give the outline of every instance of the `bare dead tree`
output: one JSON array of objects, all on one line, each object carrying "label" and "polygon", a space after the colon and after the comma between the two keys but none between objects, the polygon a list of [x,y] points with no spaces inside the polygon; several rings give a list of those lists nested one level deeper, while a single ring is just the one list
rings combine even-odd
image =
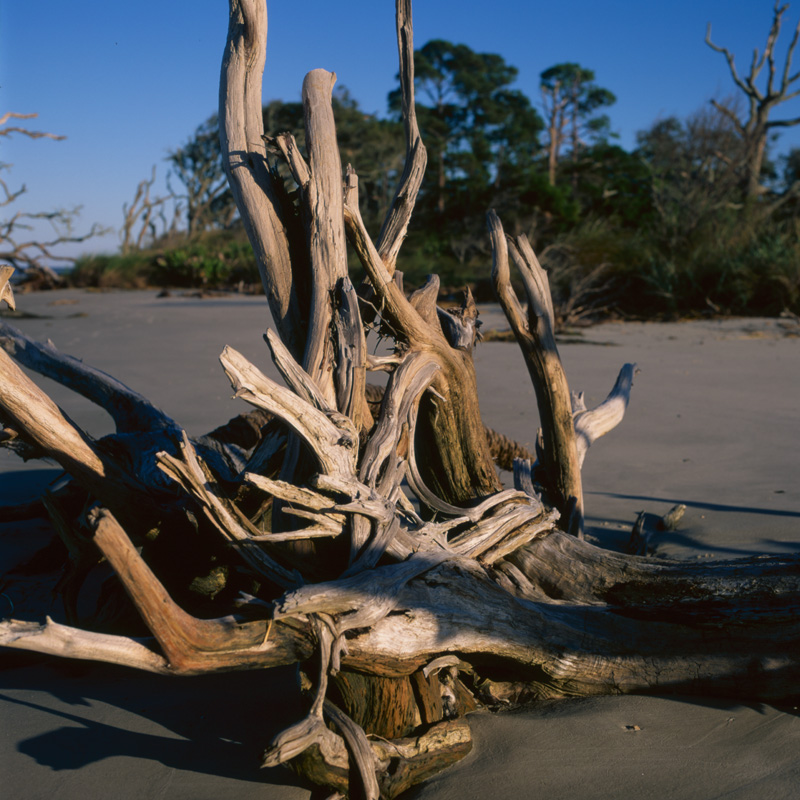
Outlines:
[{"label": "bare dead tree", "polygon": [[[275,140],[300,190],[290,199],[273,176],[263,141],[261,103],[267,20],[261,0],[232,0],[220,91],[221,148],[230,184],[256,256],[276,328],[265,341],[286,385],[278,385],[228,346],[219,358],[236,395],[263,413],[255,441],[237,448],[219,431],[192,442],[174,421],[109,376],[5,326],[0,331],[0,416],[6,437],[61,464],[94,505],[85,517],[63,515],[50,499],[59,532],[77,558],[106,558],[153,636],[138,638],[80,629],[49,620],[41,624],[11,620],[0,623],[0,645],[121,664],[170,676],[298,663],[309,713],[266,745],[263,765],[288,764],[315,782],[355,796],[391,798],[458,759],[471,749],[467,713],[480,704],[495,705],[551,697],[631,692],[678,691],[769,699],[796,693],[800,676],[799,557],[783,556],[697,565],[609,553],[582,541],[582,465],[591,444],[621,422],[630,396],[636,366],[624,364],[607,399],[593,410],[570,391],[553,336],[554,317],[547,276],[525,237],[507,237],[497,215],[488,213],[494,286],[533,381],[542,423],[537,464],[517,461],[514,490],[501,488],[479,412],[473,358],[478,312],[469,294],[456,310],[437,307],[437,278],[407,297],[397,265],[427,158],[414,115],[411,3],[398,0],[396,16],[406,140],[406,166],[378,238],[374,242],[359,213],[357,173],[340,163],[330,102],[335,75],[316,69],[303,81],[306,157],[288,133]],[[173,543],[180,555],[207,548],[231,568],[216,614],[193,614],[191,598],[176,603],[185,558],[171,558],[169,567],[150,564],[152,543]],[[98,443],[77,428],[23,372],[20,365],[62,382],[109,410],[117,433]],[[394,340],[394,352],[378,358],[366,350],[362,306]],[[357,253],[371,287],[360,301],[347,276],[346,239]],[[388,384],[374,415],[366,382],[367,371],[388,371]],[[511,263],[522,277],[527,310],[511,287]]]},{"label": "bare dead tree", "polygon": [[[795,28],[780,71],[775,58],[775,50],[788,4],[780,5],[776,1],[773,12],[773,18],[763,51],[755,48],[747,75],[741,76],[736,66],[734,54],[727,48],[718,46],[711,41],[711,22],[708,26],[705,41],[712,50],[725,56],[734,83],[745,96],[747,105],[747,116],[745,120],[729,105],[715,100],[711,101],[715,108],[732,122],[743,143],[745,155],[744,164],[745,168],[744,185],[746,196],[752,199],[761,195],[766,190],[762,184],[761,172],[770,133],[776,129],[800,125],[800,117],[778,120],[769,118],[776,107],[800,95],[800,88],[792,88],[800,78],[800,72],[792,73],[792,63],[800,32],[800,20]],[[766,84],[761,88],[757,83],[766,65]]]},{"label": "bare dead tree", "polygon": [[[6,262],[22,272],[26,280],[41,285],[53,286],[61,284],[61,278],[48,266],[51,261],[75,261],[57,250],[62,244],[79,243],[107,232],[95,223],[87,233],[77,234],[73,231],[81,207],[34,213],[17,211],[7,218],[0,220],[0,261]],[[31,130],[25,127],[6,124],[11,120],[24,120],[36,118],[37,114],[21,114],[9,112],[0,117],[0,136],[21,135],[34,139],[46,138],[58,141],[67,137],[50,133]],[[12,206],[27,190],[24,184],[17,190],[10,189],[5,179],[0,176],[0,190],[3,196],[0,200],[0,207]],[[51,237],[43,239],[38,232],[37,221],[49,223],[53,232]],[[10,164],[0,164],[0,173],[10,169]]]},{"label": "bare dead tree", "polygon": [[[154,164],[150,179],[142,180],[138,185],[132,202],[123,204],[123,224],[120,237],[121,241],[121,253],[126,254],[133,250],[141,250],[146,241],[153,242],[158,238],[156,220],[161,220],[164,234],[170,231],[164,211],[164,207],[170,199],[169,195],[151,198],[150,194],[156,178],[156,168]],[[172,227],[174,229],[174,224],[179,212],[176,206]]]}]

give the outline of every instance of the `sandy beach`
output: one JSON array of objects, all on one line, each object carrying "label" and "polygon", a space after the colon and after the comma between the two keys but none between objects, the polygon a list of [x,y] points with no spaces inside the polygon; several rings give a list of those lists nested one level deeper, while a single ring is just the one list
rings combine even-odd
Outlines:
[{"label": "sandy beach", "polygon": [[[788,320],[712,319],[678,323],[606,323],[565,337],[559,348],[573,389],[585,391],[588,407],[603,400],[623,363],[635,362],[639,368],[628,413],[620,427],[592,447],[583,466],[588,538],[611,549],[624,546],[639,511],[662,514],[678,502],[688,507],[681,527],[659,538],[658,555],[681,559],[707,559],[800,551],[800,326]],[[0,795],[9,798],[67,800],[97,797],[204,800],[223,796],[284,800],[313,796],[286,770],[257,770],[258,754],[267,739],[299,715],[292,670],[173,679],[102,665],[49,659],[0,650]],[[800,720],[797,708],[702,698],[628,696],[546,702],[523,712],[473,716],[474,750],[463,762],[407,795],[426,800],[606,798],[796,798],[800,789]],[[205,433],[246,408],[234,399],[217,357],[225,344],[237,349],[274,377],[262,336],[269,322],[265,301],[260,297],[156,298],[156,292],[90,292],[68,290],[17,297],[22,317],[2,320],[106,371],[150,399],[194,435]],[[487,342],[475,354],[484,422],[514,439],[532,444],[538,423],[534,392],[515,343]],[[14,577],[14,569],[43,547],[53,534],[43,521],[0,525],[0,613],[30,620],[49,610],[49,598],[33,597],[31,583]],[[60,474],[59,469],[0,452],[0,504],[34,498]],[[77,424],[98,438],[112,430],[110,418],[82,398],[37,375],[36,380]],[[485,329],[506,327],[497,307],[482,307]]]}]

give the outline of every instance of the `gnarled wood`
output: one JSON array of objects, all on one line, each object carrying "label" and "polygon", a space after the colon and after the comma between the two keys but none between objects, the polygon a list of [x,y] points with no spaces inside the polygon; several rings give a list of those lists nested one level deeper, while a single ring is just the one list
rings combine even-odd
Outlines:
[{"label": "gnarled wood", "polygon": [[163,674],[172,674],[166,659],[149,647],[144,641],[122,636],[103,634],[82,630],[55,622],[48,617],[44,623],[29,622],[13,620],[0,621],[0,645],[49,655],[122,665],[145,671]]},{"label": "gnarled wood", "polygon": [[309,331],[303,363],[304,368],[319,386],[332,405],[336,399],[331,366],[333,359],[329,330],[333,317],[333,293],[338,282],[348,277],[342,202],[342,168],[336,138],[331,102],[331,97],[335,75],[319,68],[309,73],[304,80],[302,93],[310,176],[303,190],[304,204],[308,217],[306,227],[310,257],[312,281],[311,301],[309,311]]},{"label": "gnarled wood", "polygon": [[298,399],[297,395],[273,382],[236,351],[227,346],[221,355],[220,360],[237,396],[286,420],[312,450],[324,472],[332,474],[354,474],[357,451],[358,435],[352,421],[340,414],[330,413],[326,414],[310,406],[302,416],[295,414]]},{"label": "gnarled wood", "polygon": [[474,365],[469,352],[451,346],[438,323],[427,322],[407,298],[383,263],[364,226],[358,207],[358,182],[354,170],[348,169],[344,208],[348,237],[356,251],[391,324],[401,341],[408,342],[409,349],[426,351],[435,356],[443,370],[432,386],[438,396],[451,412],[443,414],[435,395],[422,407],[422,423],[417,437],[421,451],[419,461],[430,489],[446,503],[463,503],[497,491],[500,487],[486,439],[478,405]]}]

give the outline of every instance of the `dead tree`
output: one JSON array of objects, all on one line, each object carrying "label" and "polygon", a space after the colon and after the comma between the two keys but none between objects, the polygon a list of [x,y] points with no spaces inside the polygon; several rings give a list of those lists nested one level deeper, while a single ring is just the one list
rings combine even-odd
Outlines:
[{"label": "dead tree", "polygon": [[[24,282],[38,287],[49,288],[60,285],[63,281],[48,265],[53,261],[74,261],[74,259],[56,251],[59,246],[71,243],[81,243],[94,236],[103,235],[106,231],[95,223],[87,233],[75,234],[74,227],[81,208],[32,213],[17,211],[7,218],[0,220],[0,261],[5,262],[20,271]],[[16,134],[35,139],[44,138],[59,141],[67,137],[50,133],[32,130],[16,125],[8,125],[8,121],[18,119],[25,120],[35,118],[38,114],[21,114],[9,112],[0,117],[0,137]],[[0,208],[10,206],[27,191],[24,185],[15,190],[9,188],[5,180],[0,177]],[[52,236],[46,239],[32,233],[37,225],[46,221],[54,232]],[[9,164],[0,164],[0,172],[10,168]]]},{"label": "dead tree", "polygon": [[[718,46],[711,41],[711,24],[708,25],[705,41],[711,49],[725,56],[734,83],[743,92],[747,103],[747,118],[742,120],[733,108],[716,100],[711,101],[715,108],[732,122],[743,144],[745,173],[744,182],[746,196],[751,199],[757,198],[765,191],[761,178],[762,166],[770,133],[778,128],[792,127],[800,124],[800,117],[780,120],[770,119],[770,115],[776,107],[800,95],[800,89],[793,87],[800,78],[800,72],[791,73],[794,52],[800,36],[800,20],[797,25],[785,56],[779,77],[775,56],[775,48],[780,32],[784,15],[789,8],[788,4],[780,5],[776,1],[773,12],[773,19],[764,49],[760,54],[757,47],[754,51],[748,74],[741,76],[735,64],[735,55],[727,48]],[[762,89],[757,82],[765,66],[767,67],[766,84]]]},{"label": "dead tree", "polygon": [[156,219],[162,220],[164,234],[174,230],[177,224],[177,219],[181,209],[179,204],[175,204],[175,212],[172,225],[168,227],[164,213],[164,207],[170,196],[159,196],[151,198],[150,194],[156,178],[156,169],[154,165],[149,179],[142,180],[138,185],[132,202],[123,204],[123,224],[120,236],[122,254],[126,254],[134,250],[141,250],[146,242],[152,243],[157,239]]},{"label": "dead tree", "polygon": [[[580,539],[582,499],[580,468],[591,444],[621,421],[630,394],[635,365],[624,365],[606,402],[588,411],[579,395],[570,394],[553,336],[553,314],[546,276],[525,237],[508,239],[496,214],[488,217],[495,289],[519,343],[535,387],[542,425],[537,463],[517,462],[514,489],[502,489],[480,419],[471,354],[476,340],[476,308],[469,295],[461,308],[444,312],[436,303],[438,280],[406,297],[397,263],[427,160],[414,113],[413,44],[409,1],[397,0],[397,27],[406,139],[406,165],[381,231],[373,241],[358,212],[356,171],[339,163],[330,98],[335,76],[321,69],[309,73],[303,85],[307,149],[303,155],[289,134],[269,141],[285,158],[298,188],[290,194],[274,177],[262,138],[261,77],[265,59],[266,11],[261,0],[233,0],[221,80],[220,137],[231,187],[259,264],[275,327],[264,338],[286,386],[272,381],[228,346],[220,360],[236,395],[264,413],[235,447],[230,427],[194,441],[140,395],[86,364],[5,327],[0,338],[0,413],[6,438],[31,455],[47,455],[68,470],[88,512],[68,516],[66,500],[46,499],[76,565],[103,556],[115,571],[152,636],[146,638],[11,620],[0,623],[0,643],[8,647],[123,664],[169,676],[298,664],[309,713],[266,745],[264,765],[286,763],[318,783],[352,795],[391,798],[461,757],[471,748],[467,713],[476,707],[553,697],[631,692],[690,692],[767,699],[795,694],[800,676],[800,561],[794,556],[686,564],[606,552]],[[109,410],[118,433],[98,443],[73,425],[17,365],[59,380]],[[231,567],[212,608],[197,614],[175,573],[205,549]],[[394,339],[394,351],[379,358],[364,348],[366,320]],[[368,280],[357,293],[347,275],[346,240],[359,256]],[[378,411],[365,380],[369,370],[390,373]],[[510,261],[518,268],[528,301],[526,310],[510,286]],[[153,557],[161,545],[177,550],[169,561]]]}]

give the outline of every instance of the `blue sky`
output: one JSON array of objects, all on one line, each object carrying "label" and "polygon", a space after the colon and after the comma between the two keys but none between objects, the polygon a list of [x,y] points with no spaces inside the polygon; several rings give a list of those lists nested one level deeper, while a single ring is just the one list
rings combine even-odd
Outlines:
[{"label": "blue sky", "polygon": [[[82,205],[81,226],[96,222],[118,229],[122,220],[122,204],[132,198],[136,185],[157,165],[160,184],[166,174],[166,151],[181,144],[216,108],[219,68],[227,27],[227,3],[222,0],[139,0],[135,2],[18,0],[0,5],[0,112],[39,113],[32,126],[68,136],[66,142],[30,141],[20,138],[3,141],[0,161],[13,163],[9,185],[27,184],[28,193],[16,206],[30,211]],[[636,133],[660,117],[689,114],[713,97],[735,92],[724,59],[703,44],[707,22],[713,22],[713,40],[735,52],[740,71],[746,71],[754,47],[763,47],[771,19],[773,0],[626,0],[494,1],[484,4],[459,0],[416,0],[414,13],[416,47],[435,37],[466,44],[477,51],[499,53],[520,70],[517,87],[538,103],[538,73],[557,62],[575,61],[596,71],[597,82],[617,94],[618,102],[608,113],[624,147],[632,147]],[[269,3],[269,34],[264,99],[298,100],[304,73],[319,66],[332,70],[366,111],[382,113],[397,70],[393,0],[274,0]],[[785,49],[800,14],[800,2],[787,13],[782,40]],[[118,242],[114,234],[81,249],[115,250]],[[776,116],[800,117],[800,97],[778,110]],[[780,147],[800,145],[800,127],[783,135]]]}]

